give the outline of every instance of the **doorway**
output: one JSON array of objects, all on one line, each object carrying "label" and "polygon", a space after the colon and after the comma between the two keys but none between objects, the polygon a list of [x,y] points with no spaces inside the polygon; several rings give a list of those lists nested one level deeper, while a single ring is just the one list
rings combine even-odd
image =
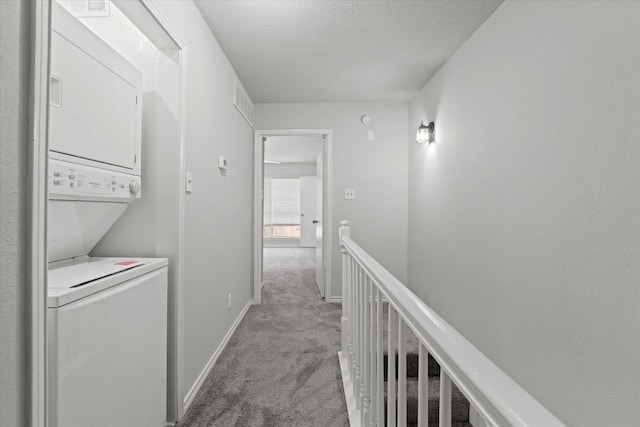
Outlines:
[{"label": "doorway", "polygon": [[[113,253],[121,253],[123,246],[127,247],[126,255],[169,258],[169,295],[167,337],[167,422],[171,423],[181,417],[184,411],[182,353],[183,258],[184,174],[186,45],[157,6],[154,0],[125,1],[115,0],[103,3],[104,9],[98,14],[65,0],[51,0],[34,3],[34,77],[32,98],[34,141],[35,148],[30,154],[30,166],[33,184],[31,205],[33,221],[30,236],[32,253],[31,352],[31,368],[33,379],[30,386],[31,416],[34,426],[45,426],[47,417],[47,333],[48,255],[47,240],[48,204],[48,167],[49,145],[47,137],[50,106],[50,89],[55,89],[50,80],[52,17],[61,8],[78,20],[106,44],[144,73],[149,72],[142,88],[142,116],[147,118],[143,123],[142,178],[145,182],[145,198],[136,203],[96,247],[91,256],[109,256]],[[142,239],[136,240],[137,248],[122,238],[141,223],[140,219],[157,205],[162,212],[171,214],[156,215],[158,228],[164,230],[152,244]],[[161,188],[170,189],[163,192],[164,197],[160,207],[157,196]]]},{"label": "doorway", "polygon": [[331,221],[330,172],[331,130],[309,130],[256,131],[255,150],[254,237],[254,304],[261,304],[264,281],[265,257],[270,261],[279,255],[295,253],[311,259],[315,266],[315,283],[320,296],[327,301],[331,299],[330,261]]}]

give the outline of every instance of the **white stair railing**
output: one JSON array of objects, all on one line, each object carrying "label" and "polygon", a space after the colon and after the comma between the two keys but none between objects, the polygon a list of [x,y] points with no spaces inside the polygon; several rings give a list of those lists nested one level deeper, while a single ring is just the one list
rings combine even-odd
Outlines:
[{"label": "white stair railing", "polygon": [[[339,355],[351,426],[407,426],[407,372],[406,341],[407,327],[419,340],[418,391],[418,426],[428,427],[428,353],[440,364],[439,426],[451,427],[451,398],[452,382],[463,393],[480,418],[474,427],[489,426],[546,427],[565,426],[560,421],[391,274],[351,239],[348,221],[342,221],[339,233],[342,258],[342,349]],[[383,349],[383,303],[388,303],[388,378],[385,386]],[[384,404],[385,388],[387,392],[386,418]],[[398,355],[396,380],[396,350]]]}]

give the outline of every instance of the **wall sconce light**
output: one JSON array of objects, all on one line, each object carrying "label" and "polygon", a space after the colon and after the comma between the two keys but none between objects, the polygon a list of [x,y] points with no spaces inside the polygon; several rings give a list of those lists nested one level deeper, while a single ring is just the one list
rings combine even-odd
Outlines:
[{"label": "wall sconce light", "polygon": [[434,134],[435,129],[435,125],[433,121],[429,122],[426,126],[421,120],[421,124],[418,128],[416,134],[416,143],[431,143],[435,141]]}]

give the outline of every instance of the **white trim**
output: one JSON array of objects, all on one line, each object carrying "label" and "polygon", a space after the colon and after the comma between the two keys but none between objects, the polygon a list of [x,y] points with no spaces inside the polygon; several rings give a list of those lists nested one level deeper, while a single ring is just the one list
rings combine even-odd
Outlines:
[{"label": "white trim", "polygon": [[184,405],[179,405],[184,394],[184,297],[185,231],[185,180],[186,162],[185,157],[186,135],[186,109],[187,87],[187,45],[181,45],[180,52],[180,78],[179,123],[179,148],[177,189],[178,193],[178,213],[177,217],[178,227],[176,265],[176,299],[173,306],[176,313],[176,327],[175,370],[175,377],[176,389],[173,399],[176,410],[176,419],[180,420],[185,412]]},{"label": "white trim", "polygon": [[266,248],[305,248],[300,245],[300,238],[289,238],[285,237],[283,238],[263,238],[263,247]]},{"label": "white trim", "polygon": [[361,413],[357,408],[353,386],[354,386],[350,378],[349,369],[348,371],[349,363],[348,358],[342,354],[342,351],[338,351],[338,357],[340,366],[342,382],[343,382],[343,388],[345,400],[348,412],[349,422],[349,426],[361,426]]},{"label": "white trim", "polygon": [[332,129],[281,129],[279,130],[255,130],[254,179],[254,298],[255,304],[260,304],[261,300],[260,292],[262,279],[262,248],[263,244],[262,237],[263,208],[262,204],[263,180],[264,167],[263,163],[264,149],[262,141],[262,137],[275,136],[320,135],[325,135],[326,139],[323,149],[323,156],[326,156],[323,165],[323,250],[324,263],[325,301],[332,301],[332,261],[333,221],[332,214],[333,210],[332,189]]},{"label": "white trim", "polygon": [[254,246],[253,265],[254,275],[253,300],[256,305],[261,304],[261,291],[263,283],[262,279],[263,275],[263,207],[264,191],[263,193],[264,169],[263,163],[264,157],[264,153],[263,136],[256,130],[254,138],[254,201]]},{"label": "white trim", "polygon": [[323,250],[325,265],[324,277],[325,281],[325,300],[332,300],[332,281],[333,235],[333,193],[332,188],[333,184],[332,163],[332,130],[326,130],[326,141],[324,147],[326,157],[323,161],[323,192],[324,190],[323,198],[324,208],[323,217],[324,221],[323,228],[323,239],[324,245]]},{"label": "white trim", "polygon": [[324,299],[327,301],[325,302],[336,303],[342,303],[342,296],[332,296],[328,299]]},{"label": "white trim", "polygon": [[240,323],[244,318],[249,309],[253,305],[253,300],[249,300],[244,307],[230,328],[220,344],[213,354],[196,380],[185,397],[184,400],[185,413],[193,401],[220,355],[224,349]]},{"label": "white trim", "polygon": [[29,256],[28,265],[29,277],[30,319],[27,335],[28,344],[29,376],[28,388],[30,425],[34,427],[42,427],[47,425],[47,318],[47,255],[46,232],[47,204],[48,105],[49,85],[49,43],[51,2],[33,2],[31,21],[33,43],[30,100],[31,131],[29,149],[29,179],[28,190],[30,194],[29,215],[30,227],[28,233]]},{"label": "white trim", "polygon": [[[179,74],[178,139],[178,168],[175,191],[178,193],[176,270],[174,274],[175,280],[175,292],[169,303],[169,312],[173,314],[175,321],[173,328],[173,339],[176,345],[172,348],[173,353],[167,355],[167,359],[173,358],[173,364],[167,367],[173,367],[173,372],[167,372],[174,377],[171,381],[168,377],[168,383],[176,384],[174,389],[167,388],[167,403],[174,407],[167,407],[167,415],[178,421],[182,418],[186,410],[183,403],[184,389],[184,252],[185,178],[186,112],[187,84],[187,58],[188,48],[185,41],[167,18],[160,10],[157,4],[159,0],[140,0],[143,6],[174,43],[179,51]],[[171,324],[167,332],[171,331]]]}]

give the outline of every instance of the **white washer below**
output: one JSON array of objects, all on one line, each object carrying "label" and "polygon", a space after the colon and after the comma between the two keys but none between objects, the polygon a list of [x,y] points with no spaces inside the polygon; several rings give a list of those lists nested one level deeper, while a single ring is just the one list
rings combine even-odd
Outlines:
[{"label": "white washer below", "polygon": [[81,262],[50,269],[48,291],[48,331],[49,427],[126,427],[162,427],[166,421],[166,378],[167,312],[167,259],[105,258],[83,258]]}]

